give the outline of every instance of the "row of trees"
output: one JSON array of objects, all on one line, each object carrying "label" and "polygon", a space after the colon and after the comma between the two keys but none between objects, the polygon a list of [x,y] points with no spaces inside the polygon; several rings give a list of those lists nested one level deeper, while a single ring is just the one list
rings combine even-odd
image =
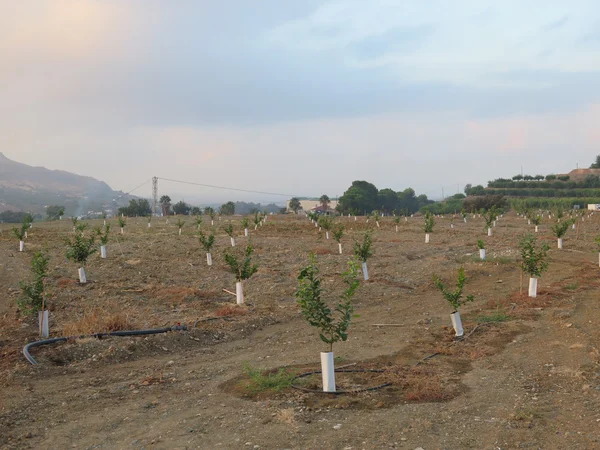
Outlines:
[{"label": "row of trees", "polygon": [[502,179],[498,179],[488,182],[488,188],[520,189],[573,189],[580,188],[578,189],[600,188],[600,177],[596,175],[589,175],[582,181],[546,181],[542,182],[528,181],[517,182],[517,181]]},{"label": "row of trees", "polygon": [[339,199],[336,209],[343,214],[367,214],[377,210],[390,215],[394,211],[404,211],[410,214],[418,211],[423,207],[435,203],[423,195],[416,196],[415,192],[412,188],[408,188],[403,191],[397,192],[389,188],[378,190],[376,186],[371,183],[364,181],[354,181]]}]

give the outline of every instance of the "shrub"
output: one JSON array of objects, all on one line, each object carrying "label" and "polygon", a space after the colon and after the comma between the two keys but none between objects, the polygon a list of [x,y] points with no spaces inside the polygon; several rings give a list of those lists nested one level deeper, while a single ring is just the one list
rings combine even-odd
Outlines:
[{"label": "shrub", "polygon": [[215,242],[215,236],[214,232],[211,232],[211,234],[207,236],[202,231],[198,231],[198,238],[200,243],[204,249],[207,253],[210,253],[213,246]]},{"label": "shrub", "polygon": [[246,217],[244,217],[241,221],[242,228],[247,229],[249,226],[249,219]]},{"label": "shrub", "polygon": [[527,234],[521,239],[519,243],[521,255],[521,259],[520,266],[523,271],[533,277],[540,277],[544,271],[547,270],[548,264],[546,260],[549,248],[547,244],[543,244],[538,249],[537,244],[537,239],[531,234]]},{"label": "shrub", "polygon": [[107,224],[104,230],[104,232],[101,227],[96,227],[94,230],[97,236],[99,237],[101,245],[104,246],[108,243],[108,239],[110,230],[110,224]]},{"label": "shrub", "polygon": [[181,230],[185,224],[185,221],[182,221],[179,217],[178,220],[176,224],[179,230]]},{"label": "shrub", "polygon": [[227,251],[225,252],[224,257],[226,263],[234,275],[235,275],[238,282],[248,279],[258,270],[258,266],[252,263],[251,257],[253,252],[253,247],[248,244],[241,259],[235,255]]},{"label": "shrub", "polygon": [[554,224],[551,228],[551,230],[556,238],[562,238],[566,233],[568,229],[572,223],[572,221],[568,220],[567,220],[563,222],[558,222]]},{"label": "shrub", "polygon": [[126,225],[126,221],[124,217],[118,217],[118,224],[120,228],[124,228]]},{"label": "shrub", "polygon": [[333,219],[327,216],[321,216],[318,220],[318,224],[323,230],[327,231],[331,230],[333,223]]},{"label": "shrub", "polygon": [[444,297],[449,303],[453,307],[454,311],[458,311],[459,307],[460,307],[468,302],[472,302],[474,299],[474,295],[467,295],[464,299],[462,294],[466,278],[463,267],[458,270],[458,277],[456,287],[453,291],[449,290],[439,277],[435,275],[433,277],[434,283],[441,292]]},{"label": "shrub", "polygon": [[22,281],[18,284],[22,291],[22,296],[18,301],[19,309],[26,314],[30,314],[35,312],[44,308],[45,282],[48,275],[49,256],[39,250],[33,256],[31,264],[31,272],[34,280],[28,283]]},{"label": "shrub", "polygon": [[[323,291],[315,256],[311,253],[309,266],[302,269],[298,278],[299,284],[296,294],[298,304],[304,317],[310,325],[319,329],[319,336],[322,341],[329,345],[329,351],[333,351],[333,343],[340,341],[347,341],[347,332],[354,310],[352,299],[360,284],[357,277],[358,269],[356,262],[351,259],[348,263],[348,269],[343,274],[343,280],[347,286],[341,296],[341,300],[332,312],[321,296]],[[333,317],[335,311],[339,316],[337,319]]]},{"label": "shrub", "polygon": [[483,240],[477,240],[477,245],[479,249],[485,249],[485,244]]},{"label": "shrub", "polygon": [[370,231],[367,231],[364,235],[362,244],[357,241],[354,242],[354,253],[357,258],[362,262],[366,263],[369,257],[371,257],[373,253],[371,249],[372,245],[372,237]]},{"label": "shrub", "polygon": [[13,227],[12,229],[13,233],[19,240],[19,241],[23,241],[25,238],[25,234],[27,231],[28,227],[29,226],[24,223],[23,223],[20,228]]},{"label": "shrub", "polygon": [[425,213],[424,220],[424,232],[429,233],[433,232],[433,228],[435,223],[435,220],[432,214],[428,211]]},{"label": "shrub", "polygon": [[77,232],[72,239],[66,239],[67,248],[66,257],[70,260],[77,263],[84,267],[88,259],[96,250],[94,247],[95,239],[93,235],[86,239],[82,232]]},{"label": "shrub", "polygon": [[343,238],[344,226],[340,224],[339,226],[332,231],[333,238],[336,242],[340,243],[342,236]]},{"label": "shrub", "polygon": [[233,227],[231,223],[228,223],[227,225],[223,227],[223,229],[226,233],[228,235],[231,237],[233,237],[234,231]]}]

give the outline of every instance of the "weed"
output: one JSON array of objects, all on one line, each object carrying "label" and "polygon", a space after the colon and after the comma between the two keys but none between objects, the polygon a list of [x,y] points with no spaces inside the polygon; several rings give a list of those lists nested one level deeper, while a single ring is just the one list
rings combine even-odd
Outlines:
[{"label": "weed", "polygon": [[508,315],[504,312],[499,309],[487,315],[483,315],[479,316],[475,319],[478,323],[497,323],[504,322],[511,319]]},{"label": "weed", "polygon": [[266,391],[270,391],[277,392],[290,387],[295,374],[287,371],[285,369],[281,368],[276,371],[267,371],[255,368],[246,362],[243,367],[243,373],[250,379],[245,389],[250,393],[255,394]]}]

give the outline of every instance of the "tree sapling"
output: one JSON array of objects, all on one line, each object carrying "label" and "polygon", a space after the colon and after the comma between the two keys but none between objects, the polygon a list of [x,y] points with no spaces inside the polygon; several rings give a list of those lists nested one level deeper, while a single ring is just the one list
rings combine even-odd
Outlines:
[{"label": "tree sapling", "polygon": [[30,314],[38,312],[39,327],[41,336],[46,338],[49,336],[48,317],[48,311],[45,304],[46,290],[46,285],[45,281],[48,275],[49,256],[41,251],[36,251],[32,259],[31,266],[31,272],[33,276],[33,281],[29,282],[20,281],[19,286],[22,292],[22,296],[18,301],[19,310],[26,314]]},{"label": "tree sapling", "polygon": [[13,227],[12,229],[13,233],[19,240],[19,252],[23,252],[24,250],[24,241],[27,231],[27,226],[26,224],[22,224],[19,228]]},{"label": "tree sapling", "polygon": [[341,239],[343,236],[344,230],[344,226],[340,223],[332,232],[334,240],[338,243],[339,253],[340,254],[342,254],[342,248]]},{"label": "tree sapling", "polygon": [[72,239],[66,239],[67,248],[66,255],[68,259],[79,264],[79,275],[80,283],[84,284],[87,282],[84,268],[90,255],[91,255],[97,250],[94,248],[95,240],[93,235],[86,239],[82,232],[77,231]]},{"label": "tree sapling", "polygon": [[434,216],[428,210],[425,214],[424,219],[424,230],[426,234],[425,239],[425,243],[429,243],[430,241],[430,233],[432,233],[435,222]]},{"label": "tree sapling", "polygon": [[96,227],[94,230],[97,235],[99,238],[101,246],[100,247],[100,252],[102,260],[107,258],[106,244],[107,246],[110,229],[110,224],[109,224],[104,227],[103,231],[101,227]]},{"label": "tree sapling", "polygon": [[558,222],[554,224],[551,228],[551,230],[557,239],[558,249],[563,249],[563,238],[571,224],[571,220],[566,220],[563,222]]},{"label": "tree sapling", "polygon": [[480,258],[481,260],[485,260],[486,256],[486,253],[485,244],[483,240],[477,240],[477,244],[479,251]]},{"label": "tree sapling", "polygon": [[253,247],[248,243],[243,255],[239,257],[229,252],[225,252],[224,257],[226,263],[236,278],[236,298],[237,304],[244,304],[243,286],[243,282],[251,277],[258,270],[258,266],[256,264],[252,264],[252,259]]},{"label": "tree sapling", "polygon": [[537,244],[537,239],[531,234],[527,234],[519,242],[521,257],[520,268],[521,266],[522,271],[530,275],[528,297],[537,297],[537,277],[541,276],[543,272],[547,270],[548,266],[548,262],[546,260],[549,248],[547,244],[543,243],[538,249]]},{"label": "tree sapling", "polygon": [[458,270],[458,277],[456,287],[453,291],[449,290],[439,277],[435,275],[433,276],[434,284],[442,293],[444,297],[452,307],[453,311],[451,314],[451,320],[457,337],[463,336],[464,332],[460,316],[458,309],[463,305],[474,300],[474,295],[468,295],[463,299],[463,291],[466,278],[463,267]]},{"label": "tree sapling", "polygon": [[371,257],[373,253],[371,248],[372,246],[372,239],[371,232],[367,231],[364,235],[362,244],[357,241],[354,242],[354,254],[362,264],[362,269],[365,282],[369,279],[369,275],[367,265],[367,260]]},{"label": "tree sapling", "polygon": [[212,259],[211,250],[215,242],[215,236],[214,231],[211,231],[211,234],[207,236],[202,231],[198,231],[198,238],[200,243],[206,252],[207,260],[207,265],[212,267]]},{"label": "tree sapling", "polygon": [[249,221],[248,217],[244,217],[241,221],[241,224],[244,229],[244,233],[247,238],[248,234]]},{"label": "tree sapling", "polygon": [[228,223],[227,225],[223,227],[223,229],[226,233],[226,234],[230,236],[231,244],[232,247],[236,247],[235,246],[234,229],[231,223]]},{"label": "tree sapling", "polygon": [[[298,278],[299,284],[296,294],[298,304],[304,317],[310,325],[318,329],[320,339],[329,347],[327,352],[321,352],[321,359],[323,386],[323,392],[336,392],[333,347],[334,342],[346,341],[348,337],[347,331],[349,327],[354,309],[352,299],[361,284],[357,278],[358,270],[357,263],[353,260],[348,261],[348,269],[343,274],[343,280],[347,287],[341,296],[341,300],[333,311],[322,298],[323,291],[315,256],[311,252],[309,265],[302,269]],[[336,312],[338,317],[333,317]]]},{"label": "tree sapling", "polygon": [[124,232],[124,229],[127,223],[124,217],[118,217],[118,224],[120,228],[120,232],[123,236]]},{"label": "tree sapling", "polygon": [[178,218],[177,224],[176,224],[178,228],[178,233],[180,237],[182,233],[182,229],[185,224],[185,221],[182,221],[181,218]]}]

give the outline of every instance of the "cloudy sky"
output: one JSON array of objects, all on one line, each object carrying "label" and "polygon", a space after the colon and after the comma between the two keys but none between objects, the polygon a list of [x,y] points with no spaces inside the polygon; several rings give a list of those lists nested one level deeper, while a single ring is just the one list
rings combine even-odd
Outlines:
[{"label": "cloudy sky", "polygon": [[[409,186],[432,197],[455,192],[456,188],[518,173],[523,165],[525,173],[559,173],[590,164],[600,151],[600,6],[596,0],[452,0],[323,0],[26,0],[0,0],[0,152],[21,162],[93,176],[109,183],[113,188],[128,191],[153,176],[293,195],[339,195],[357,178],[399,191]],[[161,182],[161,193],[180,193],[208,200],[269,200],[286,198],[261,195],[248,195]],[[150,196],[148,185],[136,193]]]}]

